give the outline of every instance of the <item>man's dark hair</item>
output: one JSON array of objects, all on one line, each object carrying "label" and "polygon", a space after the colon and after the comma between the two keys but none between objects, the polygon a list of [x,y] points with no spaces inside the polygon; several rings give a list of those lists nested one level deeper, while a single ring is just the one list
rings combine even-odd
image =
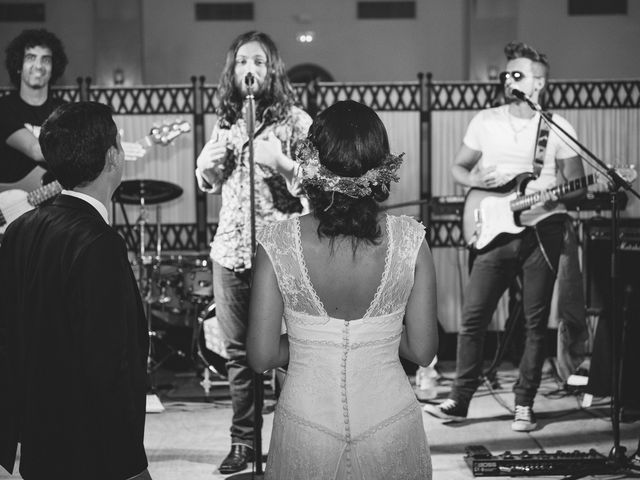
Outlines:
[{"label": "man's dark hair", "polygon": [[218,92],[220,102],[217,111],[220,118],[229,125],[233,125],[241,115],[244,98],[235,83],[235,63],[238,50],[244,45],[251,42],[258,42],[265,51],[267,58],[267,74],[263,93],[256,103],[256,118],[266,123],[282,120],[287,116],[294,102],[295,94],[286,74],[284,63],[273,40],[267,34],[256,31],[249,31],[238,36],[231,45],[227,53],[225,64],[219,81]]},{"label": "man's dark hair", "polygon": [[549,63],[546,55],[539,52],[525,43],[521,42],[511,42],[505,46],[504,51],[507,60],[511,60],[519,58],[526,58],[530,60],[534,63],[534,69],[539,70],[535,73],[547,79],[549,71]]},{"label": "man's dark hair", "polygon": [[44,157],[55,176],[65,189],[71,189],[88,184],[97,178],[104,169],[106,153],[112,147],[117,147],[117,128],[112,117],[113,113],[111,108],[103,104],[95,102],[80,102],[65,104],[57,108],[42,125],[39,141]]},{"label": "man's dark hair", "polygon": [[26,29],[10,42],[5,51],[6,53],[5,65],[13,85],[19,88],[20,84],[20,73],[23,67],[25,50],[29,48],[38,47],[46,47],[50,49],[52,53],[52,68],[50,84],[55,83],[63,74],[68,63],[68,59],[65,52],[63,44],[57,36],[50,32],[44,29]]}]

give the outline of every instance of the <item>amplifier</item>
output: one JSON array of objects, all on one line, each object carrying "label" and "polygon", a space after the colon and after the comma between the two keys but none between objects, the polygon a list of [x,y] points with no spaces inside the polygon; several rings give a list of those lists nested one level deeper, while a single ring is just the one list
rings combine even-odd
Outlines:
[{"label": "amplifier", "polygon": [[532,476],[573,475],[581,472],[600,473],[606,473],[607,463],[607,458],[593,449],[588,452],[564,452],[559,450],[554,453],[548,453],[542,450],[537,453],[530,453],[526,450],[518,453],[508,451],[496,456],[492,455],[490,451],[481,445],[470,445],[465,448],[465,461],[471,470],[474,476]]}]

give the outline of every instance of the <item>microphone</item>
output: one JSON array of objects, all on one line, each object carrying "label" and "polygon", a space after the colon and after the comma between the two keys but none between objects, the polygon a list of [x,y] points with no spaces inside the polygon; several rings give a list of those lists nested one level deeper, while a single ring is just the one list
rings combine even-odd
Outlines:
[{"label": "microphone", "polygon": [[250,72],[246,74],[244,78],[244,82],[247,88],[250,90],[252,89],[255,81],[255,79],[252,73]]},{"label": "microphone", "polygon": [[512,95],[521,100],[526,102],[528,99],[528,98],[525,93],[517,89],[513,88],[509,90],[510,91]]},{"label": "microphone", "polygon": [[511,88],[510,93],[515,97],[527,103],[533,110],[540,111],[541,107],[530,99],[525,93],[515,88]]}]

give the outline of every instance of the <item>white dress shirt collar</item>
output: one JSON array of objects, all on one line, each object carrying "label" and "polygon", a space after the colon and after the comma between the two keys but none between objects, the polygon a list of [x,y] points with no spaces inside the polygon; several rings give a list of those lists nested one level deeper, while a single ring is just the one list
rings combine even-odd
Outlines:
[{"label": "white dress shirt collar", "polygon": [[105,205],[101,202],[95,198],[89,195],[82,193],[70,190],[62,190],[61,194],[67,195],[78,198],[85,201],[94,207],[102,217],[106,223],[109,223],[108,216],[108,211]]}]

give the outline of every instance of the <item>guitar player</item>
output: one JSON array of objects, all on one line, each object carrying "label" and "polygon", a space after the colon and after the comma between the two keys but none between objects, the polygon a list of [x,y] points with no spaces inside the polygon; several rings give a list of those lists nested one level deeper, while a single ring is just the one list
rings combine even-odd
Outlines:
[{"label": "guitar player", "polygon": [[[534,399],[540,383],[545,354],[544,346],[551,300],[568,217],[564,206],[546,189],[585,175],[580,159],[558,133],[540,121],[540,115],[514,93],[514,89],[524,94],[536,104],[547,80],[549,66],[546,56],[523,43],[511,42],[505,48],[506,70],[499,75],[505,91],[506,105],[480,111],[470,122],[451,171],[455,181],[467,187],[494,189],[508,184],[517,175],[530,171],[536,178],[528,183],[526,193],[541,191],[541,200],[535,207],[539,214],[528,227],[518,233],[500,235],[484,249],[477,251],[466,289],[458,336],[456,376],[448,399],[437,405],[425,405],[425,411],[439,418],[451,421],[463,421],[467,416],[470,400],[481,382],[485,333],[500,298],[518,274],[522,273],[522,298],[526,338],[517,381],[513,388],[515,395],[514,419],[511,426],[514,431],[527,432],[537,427],[533,409]],[[553,118],[568,134],[575,135],[574,129],[564,118],[554,113]],[[584,194],[584,188],[578,188],[569,195],[575,197]]]},{"label": "guitar player", "polygon": [[38,140],[39,128],[56,107],[66,102],[51,96],[50,85],[62,76],[68,63],[63,44],[57,36],[44,29],[26,29],[10,42],[6,50],[6,66],[10,79],[16,90],[0,98],[0,191],[12,188],[20,188],[24,190],[32,190],[39,187],[45,164]]}]

